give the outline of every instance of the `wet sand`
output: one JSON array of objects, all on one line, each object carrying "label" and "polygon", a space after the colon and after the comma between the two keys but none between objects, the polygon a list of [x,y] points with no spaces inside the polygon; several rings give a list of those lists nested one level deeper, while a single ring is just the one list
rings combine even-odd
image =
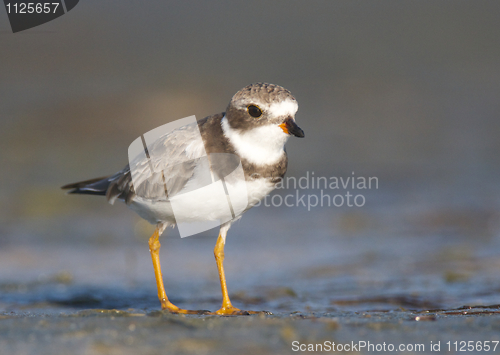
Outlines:
[{"label": "wet sand", "polygon": [[[184,354],[293,353],[293,344],[364,344],[423,344],[428,353],[432,342],[445,350],[447,341],[500,341],[500,278],[498,274],[500,245],[495,224],[496,216],[485,214],[486,226],[479,222],[475,226],[451,223],[459,212],[435,212],[430,219],[427,213],[419,213],[402,205],[390,213],[381,206],[354,213],[347,210],[317,210],[307,214],[301,209],[275,209],[271,217],[265,207],[256,208],[232,228],[228,237],[225,263],[230,295],[235,306],[243,309],[271,311],[272,315],[220,317],[207,315],[194,316],[174,315],[160,310],[155,288],[154,277],[146,241],[149,227],[129,218],[132,212],[112,216],[100,227],[108,239],[92,240],[67,240],[53,235],[31,245],[5,245],[0,252],[0,265],[4,271],[0,285],[0,347],[10,354],[152,354],[179,353]],[[169,236],[162,239],[162,262],[167,292],[173,302],[183,308],[216,310],[220,305],[220,290],[212,251],[216,230],[200,236],[181,239],[171,230]],[[113,235],[113,224],[132,227],[125,236]],[[86,227],[83,223],[73,227],[77,236]],[[392,216],[394,222],[383,224],[381,215]],[[301,216],[308,216],[308,224],[301,223]],[[363,348],[359,352],[366,353],[371,349]],[[308,226],[315,225],[314,234]]]}]

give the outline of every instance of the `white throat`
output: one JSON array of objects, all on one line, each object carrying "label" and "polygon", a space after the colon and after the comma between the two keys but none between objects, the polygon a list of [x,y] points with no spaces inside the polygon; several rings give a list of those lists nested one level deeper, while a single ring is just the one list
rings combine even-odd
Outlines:
[{"label": "white throat", "polygon": [[276,125],[269,125],[258,127],[242,133],[231,128],[225,115],[221,122],[224,134],[234,147],[238,155],[251,163],[258,165],[270,165],[275,164],[285,155],[284,146],[289,137],[281,128]]}]

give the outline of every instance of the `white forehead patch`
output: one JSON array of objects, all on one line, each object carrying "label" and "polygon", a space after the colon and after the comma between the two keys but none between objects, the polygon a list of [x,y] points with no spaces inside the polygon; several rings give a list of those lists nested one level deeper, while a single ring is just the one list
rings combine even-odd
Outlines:
[{"label": "white forehead patch", "polygon": [[287,100],[271,104],[269,107],[269,112],[271,117],[294,116],[298,109],[298,105],[297,101],[290,100]]}]

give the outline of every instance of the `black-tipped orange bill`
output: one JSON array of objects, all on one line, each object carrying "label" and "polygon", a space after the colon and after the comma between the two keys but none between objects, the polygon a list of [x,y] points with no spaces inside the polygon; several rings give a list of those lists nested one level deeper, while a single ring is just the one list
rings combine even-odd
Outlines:
[{"label": "black-tipped orange bill", "polygon": [[293,119],[289,118],[287,118],[283,123],[278,126],[287,134],[302,138],[305,136],[304,131],[297,125]]}]

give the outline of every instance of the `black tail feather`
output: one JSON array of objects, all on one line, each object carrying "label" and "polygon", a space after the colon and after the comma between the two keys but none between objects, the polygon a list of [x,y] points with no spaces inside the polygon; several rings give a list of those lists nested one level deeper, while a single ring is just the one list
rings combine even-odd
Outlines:
[{"label": "black tail feather", "polygon": [[109,177],[101,177],[79,182],[68,184],[61,187],[62,189],[69,190],[67,193],[70,194],[84,194],[97,195],[101,195],[105,196],[110,183]]},{"label": "black tail feather", "polygon": [[123,199],[127,204],[131,203],[135,195],[129,166],[127,165],[125,168],[111,176],[92,179],[88,180],[65,185],[61,188],[68,190],[67,194],[85,194],[106,196],[109,203],[113,204],[116,199]]}]

